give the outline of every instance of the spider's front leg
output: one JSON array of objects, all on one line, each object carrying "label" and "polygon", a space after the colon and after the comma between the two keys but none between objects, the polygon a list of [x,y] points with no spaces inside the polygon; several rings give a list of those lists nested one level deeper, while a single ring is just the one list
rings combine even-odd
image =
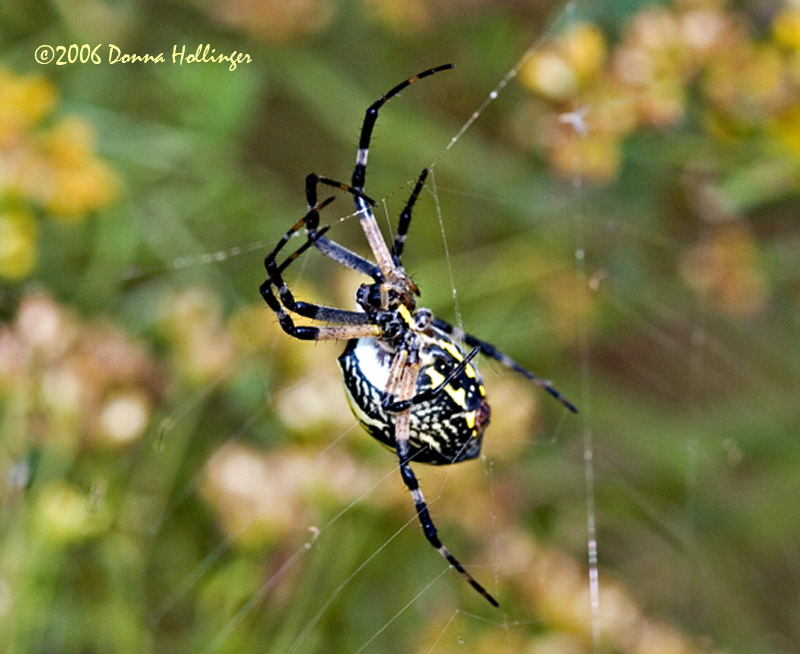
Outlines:
[{"label": "spider's front leg", "polygon": [[268,279],[260,285],[260,291],[263,298],[268,305],[275,313],[282,329],[289,335],[300,340],[348,340],[369,337],[376,337],[379,333],[379,328],[364,321],[363,314],[309,303],[302,303],[303,315],[325,321],[335,321],[342,324],[320,326],[296,325],[290,314],[271,290],[272,281]]},{"label": "spider's front leg", "polygon": [[316,174],[312,173],[306,176],[306,199],[310,217],[306,223],[306,228],[313,240],[313,245],[321,252],[330,258],[347,267],[370,277],[377,282],[385,281],[381,268],[341,245],[322,236],[322,231],[316,232],[319,221],[318,213],[314,209],[317,205],[317,188],[319,184],[323,184],[346,191],[352,194],[356,200],[363,200],[367,206],[375,206],[376,202],[361,191],[345,184]]},{"label": "spider's front leg", "polygon": [[393,260],[397,266],[401,265],[400,259],[402,254],[412,215],[413,208],[419,196],[429,172],[427,168],[422,171],[408,200],[400,216],[397,233],[391,251]]},{"label": "spider's front leg", "polygon": [[[479,583],[471,575],[443,544],[439,538],[437,530],[432,520],[423,494],[419,486],[418,481],[410,465],[411,460],[409,443],[410,435],[410,405],[396,413],[394,423],[394,434],[402,479],[411,493],[422,529],[427,540],[464,578],[471,586],[494,606],[499,606],[497,600]],[[412,350],[403,363],[399,378],[398,403],[403,405],[413,399],[419,368],[416,351]]]},{"label": "spider's front leg", "polygon": [[[281,327],[287,334],[301,340],[349,340],[354,338],[371,337],[378,335],[379,329],[368,322],[368,318],[365,313],[334,308],[296,300],[282,276],[283,271],[327,231],[328,227],[311,232],[304,244],[278,265],[276,258],[292,236],[304,226],[318,218],[319,211],[334,199],[328,199],[310,208],[307,214],[289,229],[265,258],[264,263],[268,275],[266,280],[260,285],[260,294],[269,307],[275,312]],[[314,320],[337,324],[319,327],[299,325],[295,324],[289,312]],[[278,296],[273,291],[273,287],[278,288]]]}]

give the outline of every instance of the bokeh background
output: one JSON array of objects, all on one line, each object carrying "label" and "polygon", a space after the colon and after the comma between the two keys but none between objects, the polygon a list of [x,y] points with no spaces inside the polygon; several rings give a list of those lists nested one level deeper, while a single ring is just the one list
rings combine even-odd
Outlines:
[{"label": "bokeh background", "polygon": [[[7,652],[478,652],[796,652],[800,650],[799,389],[800,5],[791,0],[636,2],[491,2],[487,0],[236,0],[224,4],[203,0],[36,2],[6,0],[0,9],[0,650]],[[420,169],[435,164],[417,208],[404,261],[421,288],[424,305],[496,345],[555,384],[583,410],[574,417],[538,389],[489,361],[481,366],[494,408],[482,459],[449,468],[416,467],[444,541],[502,603],[490,608],[425,542],[391,455],[361,432],[346,405],[335,362],[342,345],[301,343],[286,337],[258,295],[265,253],[304,212],[303,178],[312,171],[348,182],[364,108],[381,93],[415,72],[448,61],[458,67],[414,85],[382,110],[373,143],[367,187],[388,235]],[[287,276],[298,297],[349,308],[360,279],[310,251]],[[362,253],[366,248],[347,197],[342,194],[322,215],[332,237]],[[100,62],[54,64],[35,63],[41,45],[99,45]],[[247,52],[250,63],[171,63],[172,48]],[[109,43],[126,53],[165,55],[165,63],[109,63]],[[593,603],[588,550],[597,541],[600,606]],[[451,141],[494,89],[500,92],[449,148]]]}]

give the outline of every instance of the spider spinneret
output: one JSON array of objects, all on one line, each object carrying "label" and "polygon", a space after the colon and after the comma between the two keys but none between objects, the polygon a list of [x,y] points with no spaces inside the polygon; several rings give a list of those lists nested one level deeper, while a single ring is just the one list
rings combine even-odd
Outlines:
[{"label": "spider spinneret", "polygon": [[[402,266],[401,258],[414,206],[427,178],[428,169],[422,171],[400,217],[397,233],[390,250],[384,240],[372,210],[376,202],[364,193],[369,144],[380,107],[415,81],[453,67],[446,64],[422,72],[402,82],[375,101],[366,112],[359,139],[355,168],[349,185],[312,173],[306,177],[307,213],[288,230],[265,259],[267,278],[260,286],[261,295],[287,334],[302,340],[347,340],[347,345],[338,360],[350,406],[359,422],[369,434],[396,452],[403,481],[411,493],[425,537],[468,582],[495,607],[499,603],[470,574],[441,542],[410,462],[446,465],[478,457],[490,414],[484,386],[473,359],[480,353],[496,360],[534,382],[574,413],[578,410],[548,382],[529,371],[492,346],[437,317],[429,310],[415,306],[419,289]],[[346,267],[370,277],[373,282],[361,284],[356,293],[357,310],[347,310],[295,300],[281,273],[311,246]],[[334,199],[317,200],[319,185],[334,187],[353,195],[359,221],[376,262],[372,262],[324,236],[330,226],[319,228],[320,211]],[[305,227],[306,241],[279,264],[276,259],[292,236]],[[292,314],[326,324],[320,325],[296,325]],[[459,343],[470,347],[468,354]]]}]

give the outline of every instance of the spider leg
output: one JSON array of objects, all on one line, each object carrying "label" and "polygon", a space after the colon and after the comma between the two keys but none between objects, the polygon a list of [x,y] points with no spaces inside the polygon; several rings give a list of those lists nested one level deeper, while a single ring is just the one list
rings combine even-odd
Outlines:
[{"label": "spider leg", "polygon": [[[313,239],[313,245],[324,254],[335,261],[351,269],[370,277],[377,282],[385,281],[380,267],[339,244],[320,235]],[[342,183],[312,173],[306,176],[306,198],[309,211],[307,215],[306,227],[310,234],[315,234],[319,223],[318,211],[314,211],[317,206],[317,185],[323,183],[344,190],[353,194],[357,201],[363,202],[365,206],[374,205],[375,201],[371,199],[362,192]]]},{"label": "spider leg", "polygon": [[306,191],[307,197],[313,197],[313,202],[310,203],[309,208],[316,204],[316,187],[320,184],[324,184],[344,191],[350,193],[355,197],[359,197],[365,200],[369,205],[374,206],[378,203],[367,195],[361,189],[357,189],[344,183],[313,173],[306,175]]},{"label": "spider leg", "polygon": [[462,373],[470,362],[481,350],[479,347],[475,347],[445,378],[442,382],[435,387],[419,393],[406,400],[396,400],[395,396],[389,393],[386,394],[382,402],[383,408],[391,412],[398,412],[403,411],[411,407],[433,399],[438,395],[457,377]]},{"label": "spider leg", "polygon": [[351,269],[370,277],[376,282],[382,282],[386,279],[381,271],[380,267],[362,257],[341,245],[324,237],[320,237],[314,240],[314,246],[326,256],[343,265]]},{"label": "spider leg", "polygon": [[[272,250],[265,258],[264,265],[269,271],[269,262],[273,263],[278,254],[284,247],[295,233],[305,226],[308,230],[317,236],[310,237],[306,243],[288,258],[280,267],[280,272],[284,269],[313,243],[314,238],[319,238],[328,228],[318,231],[316,229],[319,219],[319,211],[333,201],[335,197],[328,197],[323,201],[310,206],[306,214],[291,227],[281,238]],[[309,223],[314,225],[313,229],[308,228]]]},{"label": "spider leg", "polygon": [[361,313],[342,310],[302,302],[303,307],[314,314],[314,319],[342,323],[338,325],[314,326],[296,325],[290,314],[271,290],[272,280],[268,279],[259,286],[261,294],[266,303],[277,315],[280,326],[287,334],[301,340],[346,340],[379,336],[381,330],[377,326],[364,321]]},{"label": "spider leg", "polygon": [[398,84],[377,100],[367,109],[361,131],[355,169],[353,173],[351,184],[353,188],[360,190],[364,188],[368,152],[372,134],[380,109],[386,102],[416,81],[441,71],[454,68],[454,64],[445,64],[421,72]]},{"label": "spider leg", "polygon": [[473,336],[435,316],[432,323],[434,327],[462,341],[472,347],[477,347],[485,355],[495,359],[507,367],[522,375],[539,386],[573,413],[578,413],[577,407],[568,400],[552,385],[551,381],[540,377],[520,365],[492,345]]},{"label": "spider leg", "polygon": [[[443,544],[439,538],[437,530],[431,518],[425,499],[415,475],[410,465],[411,460],[409,443],[410,435],[410,406],[395,415],[394,433],[401,475],[406,486],[411,493],[422,529],[427,540],[464,578],[471,586],[494,606],[499,606],[497,600],[479,583],[471,575]],[[398,394],[400,403],[412,399],[419,369],[419,365],[412,351],[401,375]]]},{"label": "spider leg", "polygon": [[[369,323],[368,317],[365,313],[334,308],[296,300],[282,277],[282,272],[328,230],[327,226],[308,235],[306,242],[278,265],[276,258],[294,233],[300,230],[308,221],[310,216],[318,216],[319,210],[331,202],[334,198],[328,198],[321,203],[314,205],[309,212],[287,231],[269,254],[265,258],[264,264],[269,277],[260,285],[260,292],[267,305],[276,313],[280,326],[290,335],[301,340],[343,340],[379,335],[379,328]],[[310,319],[341,324],[321,327],[295,325],[289,311]],[[273,285],[278,288],[278,298],[272,290]]]},{"label": "spider leg", "polygon": [[[340,323],[344,325],[369,325],[368,315],[362,312],[352,311],[301,301],[296,302],[281,278],[279,285],[279,292],[280,302],[270,288],[276,282],[269,278],[261,285],[260,290],[262,297],[278,316],[280,320],[287,321],[282,316],[288,311],[309,319],[333,323]],[[371,330],[368,335],[376,335],[376,330]]]},{"label": "spider leg", "polygon": [[[368,323],[369,318],[364,312],[339,309],[296,300],[287,285],[281,274],[284,269],[313,244],[316,239],[328,229],[327,226],[308,237],[307,241],[297,250],[286,258],[279,267],[274,259],[277,252],[286,243],[286,236],[265,259],[265,266],[269,277],[262,285],[260,289],[262,296],[270,307],[281,316],[281,311],[274,308],[280,304],[287,310],[310,319],[354,325],[363,325]],[[279,304],[271,289],[272,285],[278,287]],[[298,231],[301,219],[290,231]]]},{"label": "spider leg", "polygon": [[[446,64],[423,71],[407,79],[394,87],[374,102],[366,111],[360,134],[356,160],[351,182],[351,187],[359,191],[364,188],[368,155],[371,138],[380,108],[387,102],[407,87],[418,80],[444,70],[453,68],[454,64]],[[394,270],[394,260],[382,236],[373,212],[368,204],[362,196],[355,195],[355,204],[361,226],[380,270],[384,278],[388,278]]]},{"label": "spider leg", "polygon": [[391,250],[391,254],[395,265],[399,266],[402,253],[411,218],[413,207],[423,187],[426,178],[428,174],[428,170],[426,167],[421,173],[403,211],[400,216],[397,233]]}]

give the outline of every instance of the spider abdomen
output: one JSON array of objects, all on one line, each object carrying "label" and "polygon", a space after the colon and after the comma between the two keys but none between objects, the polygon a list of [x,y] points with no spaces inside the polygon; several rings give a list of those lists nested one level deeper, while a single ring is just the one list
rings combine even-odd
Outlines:
[{"label": "spider abdomen", "polygon": [[[410,408],[410,453],[413,461],[441,465],[449,464],[478,457],[484,431],[489,422],[490,411],[480,374],[472,364],[468,363],[461,372],[452,379],[431,398],[414,405]],[[394,433],[394,414],[382,406],[393,354],[383,348],[373,337],[350,340],[338,360],[342,373],[349,404],[355,416],[369,434],[392,449],[396,448]],[[438,388],[465,358],[460,348],[445,335],[441,334],[423,346],[415,395]]]}]

